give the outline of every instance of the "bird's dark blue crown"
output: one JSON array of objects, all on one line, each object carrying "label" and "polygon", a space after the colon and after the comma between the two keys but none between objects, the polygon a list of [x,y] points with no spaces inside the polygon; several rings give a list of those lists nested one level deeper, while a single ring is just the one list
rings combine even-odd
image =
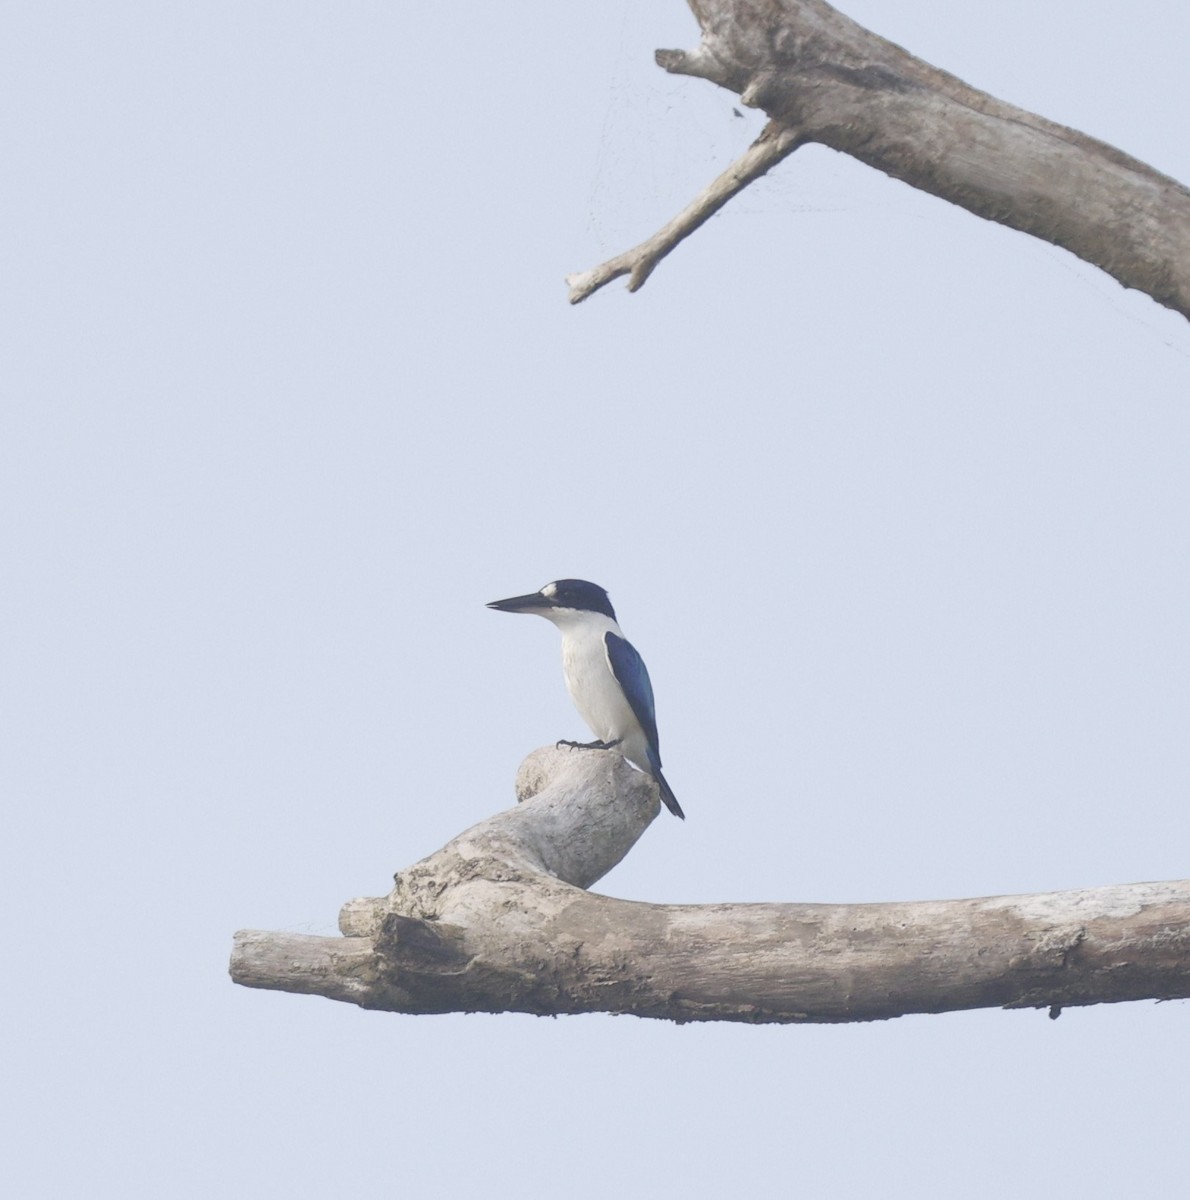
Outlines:
[{"label": "bird's dark blue crown", "polygon": [[556,606],[600,613],[615,621],[615,613],[607,593],[602,587],[588,581],[577,579],[560,579],[542,589]]}]

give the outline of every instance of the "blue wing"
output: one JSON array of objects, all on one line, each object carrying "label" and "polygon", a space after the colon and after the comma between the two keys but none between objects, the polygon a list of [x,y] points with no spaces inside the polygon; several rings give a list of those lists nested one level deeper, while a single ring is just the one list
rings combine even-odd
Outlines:
[{"label": "blue wing", "polygon": [[647,670],[641,656],[627,640],[609,631],[604,638],[606,656],[611,669],[646,737],[650,771],[658,783],[662,800],[671,813],[684,820],[684,813],[672,790],[662,774],[653,693]]},{"label": "blue wing", "polygon": [[654,697],[646,666],[638,652],[626,639],[610,631],[604,637],[607,657],[610,667],[646,737],[656,767],[660,768],[659,743],[656,723]]}]

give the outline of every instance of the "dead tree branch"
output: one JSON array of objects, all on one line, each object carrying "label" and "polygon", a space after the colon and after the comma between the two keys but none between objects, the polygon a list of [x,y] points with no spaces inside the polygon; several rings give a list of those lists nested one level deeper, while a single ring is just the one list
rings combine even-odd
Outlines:
[{"label": "dead tree branch", "polygon": [[516,785],[521,804],[477,825],[399,876],[389,897],[350,901],[340,915],[341,938],[244,930],[236,936],[230,972],[236,983],[321,996],[408,1014],[470,1011],[548,1013],[611,1012],[683,1021],[842,1022],[984,1007],[1061,1007],[1127,1000],[1190,997],[1190,881],[1140,884],[1031,896],[859,905],[785,904],[652,905],[613,899],[586,890],[625,856],[660,810],[655,786],[613,753],[548,749],[536,751],[522,766]]},{"label": "dead tree branch", "polygon": [[[776,146],[781,129],[787,137],[783,152],[747,177],[759,142],[666,228],[637,248],[591,271],[569,277],[573,304],[620,275],[630,273],[630,291],[640,286],[663,256],[733,195],[798,146],[814,141],[848,154],[892,176],[982,216],[1062,247],[1162,304],[1190,318],[1190,189],[1103,142],[982,93],[859,25],[820,0],[688,0],[703,33],[695,51],[661,50],[655,57],[664,70],[703,78],[738,94],[744,104],[763,110],[771,120],[763,136]],[[735,174],[741,179],[737,186],[724,185]]]},{"label": "dead tree branch", "polygon": [[797,133],[789,127],[770,122],[741,158],[722,174],[676,217],[643,243],[589,271],[568,276],[566,281],[570,288],[570,303],[578,303],[613,279],[629,273],[628,291],[636,291],[645,283],[655,266],[683,240],[695,231],[737,194],[790,154],[800,143]]}]

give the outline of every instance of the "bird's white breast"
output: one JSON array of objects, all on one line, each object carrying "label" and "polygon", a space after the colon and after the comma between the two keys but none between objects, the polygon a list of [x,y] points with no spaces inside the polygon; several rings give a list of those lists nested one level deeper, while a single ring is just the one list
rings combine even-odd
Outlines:
[{"label": "bird's white breast", "polygon": [[623,636],[616,621],[599,614],[582,613],[571,620],[556,620],[562,635],[562,653],[564,674],[568,690],[578,711],[598,739],[610,742],[625,738],[639,729],[635,716],[610,668],[603,638],[608,631]]}]

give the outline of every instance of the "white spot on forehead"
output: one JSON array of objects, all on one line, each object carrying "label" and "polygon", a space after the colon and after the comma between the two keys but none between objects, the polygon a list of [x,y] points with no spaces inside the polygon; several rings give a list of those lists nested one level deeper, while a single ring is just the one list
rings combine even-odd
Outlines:
[{"label": "white spot on forehead", "polygon": [[541,590],[542,594],[548,598],[552,599],[556,596],[558,589],[556,583],[551,582],[543,587]]}]

